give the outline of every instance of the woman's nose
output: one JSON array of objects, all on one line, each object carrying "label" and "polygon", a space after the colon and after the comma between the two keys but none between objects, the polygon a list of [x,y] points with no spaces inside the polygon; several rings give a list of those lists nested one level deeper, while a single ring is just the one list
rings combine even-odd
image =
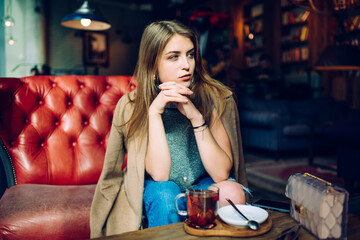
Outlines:
[{"label": "woman's nose", "polygon": [[182,59],[182,69],[187,69],[188,70],[190,66],[188,59],[185,57],[183,58]]}]

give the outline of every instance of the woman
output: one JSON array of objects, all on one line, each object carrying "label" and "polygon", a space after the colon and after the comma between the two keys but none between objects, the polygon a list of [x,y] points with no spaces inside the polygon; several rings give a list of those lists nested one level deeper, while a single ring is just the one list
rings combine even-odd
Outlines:
[{"label": "woman", "polygon": [[[226,87],[209,76],[202,65],[196,34],[187,27],[175,21],[160,21],[150,24],[144,31],[141,42],[135,76],[138,82],[137,90],[121,98],[116,107],[102,173],[98,182],[91,210],[90,224],[92,237],[114,234],[139,229],[144,209],[149,222],[149,227],[171,223],[180,221],[173,206],[174,197],[184,188],[180,177],[185,176],[194,184],[216,184],[220,189],[220,206],[226,205],[225,197],[230,198],[236,203],[246,203],[243,188],[230,175],[245,186],[247,184],[243,162],[237,108],[231,93]],[[126,171],[121,172],[121,166],[126,152],[128,161]]]}]

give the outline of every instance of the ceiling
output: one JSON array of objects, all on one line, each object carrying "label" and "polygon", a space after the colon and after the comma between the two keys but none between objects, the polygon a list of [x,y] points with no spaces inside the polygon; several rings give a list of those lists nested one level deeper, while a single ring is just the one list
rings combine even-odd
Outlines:
[{"label": "ceiling", "polygon": [[[125,8],[128,10],[139,11],[157,11],[160,9],[178,8],[182,8],[189,4],[189,0],[94,0],[90,0],[89,3],[93,3],[97,5],[109,5],[114,7]],[[204,2],[202,1],[196,1],[199,2]]]}]

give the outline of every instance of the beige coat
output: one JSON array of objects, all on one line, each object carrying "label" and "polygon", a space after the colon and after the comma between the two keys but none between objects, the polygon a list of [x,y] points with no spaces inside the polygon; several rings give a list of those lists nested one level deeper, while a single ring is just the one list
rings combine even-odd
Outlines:
[{"label": "beige coat", "polygon": [[[103,169],[96,188],[91,209],[90,220],[91,238],[112,235],[139,229],[141,223],[142,211],[143,207],[142,202],[144,181],[145,165],[144,159],[147,147],[147,136],[136,138],[136,141],[132,141],[125,147],[125,137],[127,133],[126,127],[118,127],[127,120],[128,120],[132,111],[132,107],[126,94],[119,101],[116,107],[114,114],[113,122],[108,142]],[[231,144],[234,163],[232,174],[242,185],[247,186],[247,180],[245,171],[237,107],[233,97],[228,97],[225,111],[221,118],[223,124],[229,136]],[[125,153],[127,152],[127,168],[123,173],[121,169]],[[132,99],[134,92],[130,93]]]}]

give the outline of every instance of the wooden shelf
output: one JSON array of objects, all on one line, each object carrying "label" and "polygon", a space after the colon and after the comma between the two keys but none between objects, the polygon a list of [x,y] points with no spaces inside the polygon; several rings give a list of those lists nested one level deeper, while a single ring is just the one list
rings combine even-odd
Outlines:
[{"label": "wooden shelf", "polygon": [[350,31],[342,34],[336,35],[335,36],[335,41],[339,41],[344,40],[342,41],[346,40],[345,41],[349,40],[356,39],[360,40],[360,30],[352,30],[354,31]]},{"label": "wooden shelf", "polygon": [[308,24],[308,21],[301,21],[299,22],[284,24],[282,26],[283,29],[287,29],[291,28],[300,27]]},{"label": "wooden shelf", "polygon": [[299,40],[285,40],[283,41],[282,39],[281,44],[281,46],[283,50],[286,49],[292,48],[293,47],[297,47],[309,44],[307,40],[303,41]]},{"label": "wooden shelf", "polygon": [[356,30],[349,31],[343,34],[346,35],[360,35],[360,29],[356,29]]},{"label": "wooden shelf", "polygon": [[306,60],[302,60],[298,61],[294,61],[284,62],[282,64],[283,66],[296,65],[303,65],[308,63],[308,61]]}]

